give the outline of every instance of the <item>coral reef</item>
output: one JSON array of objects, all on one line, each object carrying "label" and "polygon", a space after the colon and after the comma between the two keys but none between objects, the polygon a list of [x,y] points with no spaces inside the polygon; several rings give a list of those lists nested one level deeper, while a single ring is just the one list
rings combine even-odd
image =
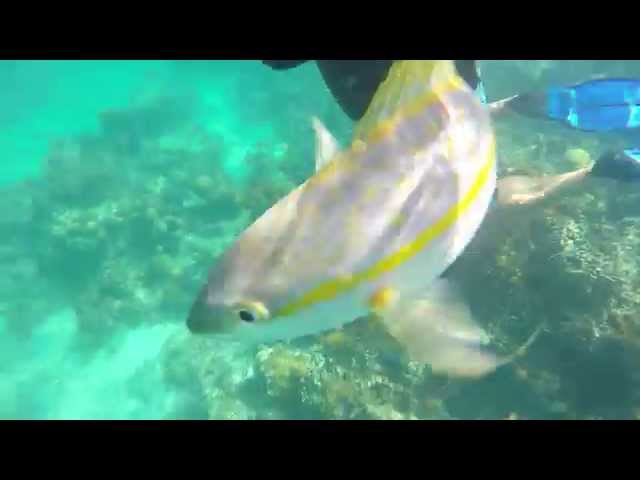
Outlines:
[{"label": "coral reef", "polygon": [[[478,320],[489,329],[496,345],[505,353],[510,353],[540,325],[544,324],[544,333],[514,367],[461,390],[460,397],[448,403],[453,415],[469,416],[473,414],[465,407],[463,396],[486,399],[487,417],[502,418],[515,409],[518,418],[634,418],[640,389],[633,368],[640,359],[638,345],[638,296],[639,266],[632,252],[638,249],[638,202],[640,198],[632,185],[622,185],[609,181],[590,179],[579,188],[566,194],[560,201],[548,203],[524,219],[502,218],[487,222],[470,247],[449,272],[450,277],[462,286]],[[566,170],[587,165],[606,145],[591,146],[592,139],[556,150],[551,157],[540,158],[539,170],[553,171],[565,164]],[[608,385],[610,396],[594,391],[594,385]],[[519,155],[504,154],[505,163]],[[496,395],[507,394],[508,402]],[[548,132],[546,143],[555,135]]]},{"label": "coral reef", "polygon": [[[0,217],[0,233],[11,242],[0,253],[11,265],[2,281],[7,283],[4,311],[22,311],[12,285],[26,293],[29,282],[45,282],[76,309],[79,331],[99,344],[115,328],[183,316],[206,269],[242,229],[280,197],[302,182],[312,167],[312,129],[305,123],[306,146],[290,149],[282,142],[261,140],[248,148],[238,167],[247,171],[240,181],[230,179],[222,157],[230,152],[222,136],[198,123],[196,115],[198,108],[192,97],[157,97],[125,109],[105,111],[99,115],[98,132],[53,141],[44,163],[44,177],[33,185],[28,182],[5,190],[4,214]],[[300,122],[274,122],[276,131],[285,132]],[[23,279],[17,283],[14,273],[20,269]],[[24,274],[26,264],[32,265],[30,275]],[[309,165],[304,165],[298,158],[309,158]]]},{"label": "coral reef", "polygon": [[[33,272],[20,284],[25,292],[25,282],[43,278],[75,307],[80,333],[92,338],[91,348],[109,338],[109,332],[118,327],[165,320],[169,317],[183,314],[206,268],[234,237],[275,195],[256,201],[255,193],[241,189],[227,180],[220,166],[218,138],[205,135],[192,128],[176,128],[185,121],[184,105],[161,98],[156,105],[119,112],[106,112],[102,117],[102,131],[97,135],[76,137],[54,142],[47,158],[44,179],[36,188],[25,188],[11,197],[15,205],[0,222],[0,226],[22,251],[5,253],[3,257],[22,255],[26,261],[12,264],[10,272],[25,271],[20,265],[31,265]],[[122,150],[119,138],[126,133],[129,142],[138,142],[135,149]],[[149,122],[155,115],[170,114],[172,109],[176,110],[169,120]],[[12,312],[21,310],[19,304],[4,307]],[[261,189],[273,192],[273,187],[260,183]],[[15,304],[17,299],[8,288],[6,292]],[[16,283],[12,275],[2,280]],[[163,134],[172,127],[177,127],[168,134]]]},{"label": "coral reef", "polygon": [[163,357],[165,379],[177,388],[193,388],[195,378],[200,386],[211,419],[389,419],[450,418],[438,395],[441,389],[440,381],[432,376],[428,368],[405,361],[391,338],[382,333],[364,317],[342,330],[288,344],[280,343],[248,348],[180,335],[171,339]]},{"label": "coral reef", "polygon": [[[526,354],[482,381],[455,382],[433,375],[428,367],[411,364],[397,344],[375,323],[363,317],[341,330],[294,341],[248,348],[191,336],[184,330],[165,343],[160,360],[164,383],[178,393],[173,418],[249,419],[312,418],[363,419],[526,418],[636,418],[640,412],[640,380],[636,373],[640,356],[640,267],[635,254],[640,246],[640,194],[634,186],[594,180],[580,190],[525,217],[486,222],[472,244],[446,274],[461,286],[477,320],[489,331],[493,346],[506,355],[516,350],[540,324],[545,329]],[[302,87],[280,92],[274,80],[268,95],[257,91],[237,92],[244,100],[237,114],[247,121],[264,119],[279,108],[283,98],[297,106],[275,121],[268,136],[243,149],[193,121],[193,103],[164,97],[127,109],[102,112],[99,132],[52,143],[43,180],[3,189],[0,234],[4,241],[0,249],[0,310],[7,332],[28,337],[40,320],[66,302],[75,307],[79,346],[86,352],[96,352],[116,331],[141,325],[182,320],[207,269],[243,228],[313,172],[313,138],[306,114],[318,105]],[[496,123],[501,173],[552,174],[587,165],[605,149],[622,145],[622,139],[602,138],[507,114]],[[512,66],[533,87],[550,79],[552,64],[540,63],[535,68],[516,63]],[[324,92],[321,116],[331,119],[345,138],[350,127]],[[6,401],[0,416],[15,416],[20,403],[20,389],[3,384]],[[131,382],[142,399],[153,383],[142,371]],[[227,159],[236,151],[243,174],[231,179]]]}]

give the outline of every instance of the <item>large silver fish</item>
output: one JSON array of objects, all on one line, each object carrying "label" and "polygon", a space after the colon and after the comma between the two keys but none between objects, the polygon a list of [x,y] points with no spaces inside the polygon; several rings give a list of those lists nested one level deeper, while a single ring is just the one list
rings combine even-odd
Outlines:
[{"label": "large silver fish", "polygon": [[193,305],[187,324],[191,332],[213,334],[255,342],[289,339],[333,329],[368,314],[378,317],[414,360],[429,363],[435,371],[452,375],[479,376],[492,371],[504,362],[482,348],[487,338],[453,288],[439,277],[467,246],[485,217],[496,185],[495,139],[488,112],[456,72],[451,60],[397,61],[375,95],[363,119],[358,123],[350,148],[340,151],[333,137],[316,118],[316,175],[278,202],[245,231],[210,271],[208,282]]}]

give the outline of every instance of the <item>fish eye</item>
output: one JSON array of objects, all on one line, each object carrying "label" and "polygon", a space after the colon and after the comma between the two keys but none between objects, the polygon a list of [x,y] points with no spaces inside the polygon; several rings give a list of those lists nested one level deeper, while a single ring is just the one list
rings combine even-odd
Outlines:
[{"label": "fish eye", "polygon": [[260,322],[269,318],[269,312],[263,303],[256,301],[242,301],[235,304],[233,308],[236,316],[242,321],[248,323]]},{"label": "fish eye", "polygon": [[255,321],[255,318],[253,314],[247,310],[239,310],[238,313],[239,318],[245,322],[247,322],[251,323]]}]

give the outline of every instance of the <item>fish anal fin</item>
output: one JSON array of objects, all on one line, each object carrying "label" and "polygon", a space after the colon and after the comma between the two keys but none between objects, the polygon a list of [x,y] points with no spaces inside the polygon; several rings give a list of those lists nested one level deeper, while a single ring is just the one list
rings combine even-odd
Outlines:
[{"label": "fish anal fin", "polygon": [[[395,296],[385,295],[391,300],[376,311],[387,330],[404,348],[413,361],[430,365],[434,373],[443,374],[453,377],[478,378],[492,373],[495,369],[504,364],[505,360],[486,349],[484,345],[488,342],[488,336],[481,327],[476,324],[467,305],[463,302],[460,293],[446,280],[437,280],[425,292],[415,293],[396,291]],[[385,294],[377,293],[377,298],[384,298]]]}]

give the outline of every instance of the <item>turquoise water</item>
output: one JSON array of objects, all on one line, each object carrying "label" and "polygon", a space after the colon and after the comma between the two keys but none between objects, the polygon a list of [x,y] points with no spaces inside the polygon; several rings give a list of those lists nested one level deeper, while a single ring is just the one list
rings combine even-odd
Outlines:
[{"label": "turquoise water", "polygon": [[[529,224],[496,232],[490,222],[451,270],[479,322],[488,330],[493,344],[503,352],[513,351],[544,319],[546,328],[527,355],[482,381],[448,381],[407,360],[385,333],[361,320],[338,332],[248,349],[189,334],[183,322],[212,261],[258,216],[313,173],[314,146],[310,118],[317,115],[343,145],[350,141],[353,125],[333,99],[313,63],[282,73],[249,61],[0,61],[0,272],[0,418],[61,419],[448,418],[634,418],[640,411],[639,351],[637,241],[640,225],[638,194],[633,185],[602,182],[586,185],[541,208]],[[587,165],[606,149],[624,146],[623,138],[577,132],[508,114],[496,120],[501,175],[522,171],[529,175],[558,174]],[[597,75],[640,75],[640,62],[490,61],[481,64],[490,100],[552,84],[576,82]]]}]

